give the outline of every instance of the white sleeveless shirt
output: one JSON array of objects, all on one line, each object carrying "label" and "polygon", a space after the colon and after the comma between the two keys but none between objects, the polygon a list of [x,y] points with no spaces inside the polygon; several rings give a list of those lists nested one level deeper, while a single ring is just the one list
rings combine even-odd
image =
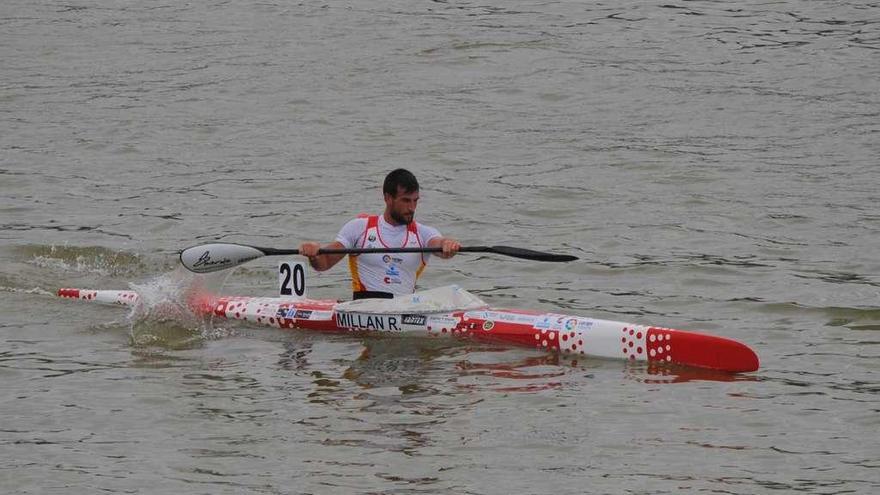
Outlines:
[{"label": "white sleeveless shirt", "polygon": [[[349,266],[351,273],[353,291],[380,291],[400,295],[410,294],[414,292],[416,282],[430,257],[429,253],[390,253],[378,254],[349,255]],[[360,216],[350,221],[343,226],[335,239],[346,248],[375,247],[425,247],[431,239],[441,235],[437,229],[414,222],[408,225],[392,225],[386,222],[382,214],[373,216]]]}]

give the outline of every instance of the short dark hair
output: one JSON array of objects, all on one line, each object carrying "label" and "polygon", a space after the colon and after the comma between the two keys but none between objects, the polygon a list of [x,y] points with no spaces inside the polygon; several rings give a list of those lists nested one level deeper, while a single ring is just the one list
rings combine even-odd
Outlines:
[{"label": "short dark hair", "polygon": [[388,194],[394,197],[398,194],[398,189],[403,189],[403,193],[410,193],[419,191],[419,185],[415,176],[407,170],[400,168],[389,173],[384,180],[383,189],[383,193]]}]

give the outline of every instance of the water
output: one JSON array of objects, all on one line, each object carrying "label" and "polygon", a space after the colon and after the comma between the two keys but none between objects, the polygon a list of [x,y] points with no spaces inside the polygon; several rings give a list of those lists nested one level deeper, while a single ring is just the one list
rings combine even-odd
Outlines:
[{"label": "water", "polygon": [[[464,1],[304,3],[260,2],[11,2],[0,5],[0,149],[0,259],[0,417],[0,487],[4,493],[737,493],[876,493],[880,487],[878,421],[880,300],[878,157],[880,153],[880,3],[835,1],[616,3],[518,2],[490,5]],[[614,361],[567,359],[504,346],[410,338],[330,336],[229,325],[206,329],[163,323],[157,328],[133,325],[125,310],[54,299],[57,287],[129,288],[176,270],[178,249],[214,239],[288,248],[310,239],[329,240],[352,214],[381,208],[380,180],[398,165],[414,171],[423,185],[418,217],[468,244],[505,244],[580,255],[581,261],[567,265],[541,264],[488,255],[433,262],[421,286],[460,284],[496,306],[540,309],[705,331],[742,340],[759,351],[761,371],[733,377],[691,370],[662,370]],[[272,295],[277,260],[263,259],[234,271],[224,290],[251,295]],[[311,296],[341,298],[348,292],[345,269],[311,276]]]}]

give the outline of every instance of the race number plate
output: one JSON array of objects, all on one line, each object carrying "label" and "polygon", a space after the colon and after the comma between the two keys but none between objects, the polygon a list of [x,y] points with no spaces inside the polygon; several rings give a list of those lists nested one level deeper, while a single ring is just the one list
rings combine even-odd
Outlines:
[{"label": "race number plate", "polygon": [[304,263],[286,261],[280,263],[278,271],[279,275],[279,294],[287,298],[300,299],[306,297],[306,268]]}]

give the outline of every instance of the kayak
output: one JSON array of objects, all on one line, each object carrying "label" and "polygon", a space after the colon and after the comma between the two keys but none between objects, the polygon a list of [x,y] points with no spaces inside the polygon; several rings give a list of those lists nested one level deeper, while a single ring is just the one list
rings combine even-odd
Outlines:
[{"label": "kayak", "polygon": [[[756,371],[760,364],[755,352],[744,344],[728,338],[697,332],[547,312],[510,309],[493,309],[468,292],[453,286],[445,290],[439,299],[430,291],[392,299],[342,301],[287,297],[263,297],[203,295],[191,298],[188,304],[195,314],[283,329],[299,329],[326,332],[362,332],[417,333],[435,337],[448,336],[506,343],[574,356],[621,359],[659,364],[686,366],[736,373]],[[98,290],[63,288],[56,293],[59,297],[132,307],[138,305],[139,293],[129,290]]]}]

